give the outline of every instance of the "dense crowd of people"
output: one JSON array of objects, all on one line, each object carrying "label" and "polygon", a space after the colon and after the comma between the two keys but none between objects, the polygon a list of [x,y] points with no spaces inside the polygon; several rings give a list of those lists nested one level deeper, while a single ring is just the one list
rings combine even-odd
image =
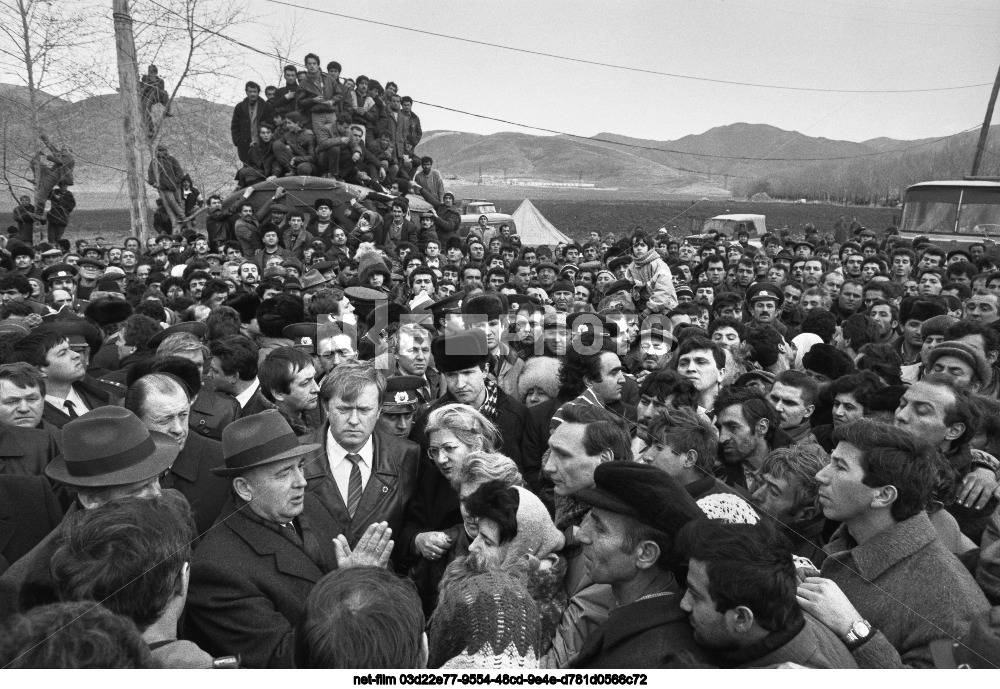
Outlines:
[{"label": "dense crowd of people", "polygon": [[[464,224],[431,159],[417,155],[421,126],[393,84],[340,79],[340,66],[310,54],[265,101],[254,83],[232,117],[240,186],[278,179],[272,199],[256,208],[251,188],[229,207],[213,194],[201,215],[197,190],[162,150],[150,181],[170,179],[161,234],[148,241],[55,240],[37,245],[13,228],[0,267],[0,667],[329,668],[865,668],[1000,667],[1000,258],[982,244],[951,250],[858,226],[842,245],[807,225],[803,236],[719,234],[697,245],[638,227],[615,234],[593,231],[579,244],[528,247],[508,225]],[[283,192],[278,177],[321,174],[368,186],[373,193],[347,203],[321,197],[310,209]],[[150,100],[164,88],[150,71]],[[411,210],[414,198],[435,210]]]}]

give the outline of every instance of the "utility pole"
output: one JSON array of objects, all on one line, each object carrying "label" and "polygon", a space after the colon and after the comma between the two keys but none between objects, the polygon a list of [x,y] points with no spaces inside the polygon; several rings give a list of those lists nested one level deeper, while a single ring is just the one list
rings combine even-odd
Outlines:
[{"label": "utility pole", "polygon": [[994,83],[980,135],[972,166],[970,176],[974,177],[978,174],[983,152],[985,148],[992,119],[994,108],[1000,89],[1000,69],[999,69]]},{"label": "utility pole", "polygon": [[142,152],[139,133],[144,124],[140,110],[138,81],[138,66],[132,25],[133,21],[129,13],[128,0],[112,0],[116,50],[118,67],[125,155],[130,204],[130,214],[133,233],[139,237],[143,247],[149,234],[148,223],[148,210]]}]

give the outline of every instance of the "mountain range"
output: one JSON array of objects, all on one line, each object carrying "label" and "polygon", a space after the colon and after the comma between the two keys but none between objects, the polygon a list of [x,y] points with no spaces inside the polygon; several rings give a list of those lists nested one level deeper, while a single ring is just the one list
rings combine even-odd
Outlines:
[{"label": "mountain range", "polygon": [[[603,132],[592,137],[538,136],[508,132],[485,135],[431,129],[434,120],[424,113],[425,134],[417,152],[432,156],[450,185],[509,184],[587,186],[642,194],[652,199],[676,195],[745,196],[762,191],[780,197],[862,196],[891,197],[911,182],[932,176],[961,174],[971,160],[978,132],[971,132],[943,141],[932,139],[906,141],[882,137],[861,142],[842,141],[804,135],[765,124],[735,123],[671,141],[652,141]],[[52,140],[69,144],[77,158],[75,190],[82,207],[121,206],[126,204],[121,116],[117,94],[105,94],[73,102],[50,100],[41,121]],[[232,189],[232,176],[238,163],[230,138],[231,105],[201,99],[179,98],[172,106],[173,117],[165,120],[163,140],[204,192]],[[27,118],[27,89],[0,83],[0,124],[3,128],[3,164],[10,182],[26,177],[27,159],[37,146]],[[990,170],[998,168],[996,136],[992,136]]]}]

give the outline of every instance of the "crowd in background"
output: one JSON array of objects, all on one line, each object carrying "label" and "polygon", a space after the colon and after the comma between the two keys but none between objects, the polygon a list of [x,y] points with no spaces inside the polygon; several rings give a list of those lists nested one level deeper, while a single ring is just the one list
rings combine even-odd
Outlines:
[{"label": "crowd in background", "polygon": [[[15,667],[579,668],[744,667],[878,668],[1000,666],[1000,447],[1000,272],[993,246],[949,250],[859,226],[839,245],[810,225],[796,236],[717,233],[694,243],[635,226],[556,246],[528,246],[510,225],[464,221],[431,158],[417,155],[421,124],[392,83],[339,79],[340,66],[311,55],[270,95],[251,82],[232,119],[240,162],[236,202],[201,195],[164,148],[150,167],[150,183],[161,184],[160,233],[148,242],[50,238],[33,244],[37,215],[16,212],[0,265],[0,665]],[[324,176],[367,187],[367,192],[304,203],[279,182],[288,175]],[[251,184],[277,182],[263,205]]]}]

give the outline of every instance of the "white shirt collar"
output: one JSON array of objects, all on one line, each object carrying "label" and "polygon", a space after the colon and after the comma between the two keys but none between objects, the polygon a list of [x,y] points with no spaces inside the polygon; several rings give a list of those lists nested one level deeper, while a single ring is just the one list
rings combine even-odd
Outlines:
[{"label": "white shirt collar", "polygon": [[241,409],[245,407],[259,388],[259,380],[255,377],[251,385],[245,390],[237,395],[236,397]]},{"label": "white shirt collar", "polygon": [[[328,427],[327,436],[327,452],[331,468],[345,460],[348,453],[335,439],[330,429]],[[356,453],[361,456],[362,462],[366,463],[369,467],[373,466],[374,447],[372,434],[368,439],[364,446]]]}]

